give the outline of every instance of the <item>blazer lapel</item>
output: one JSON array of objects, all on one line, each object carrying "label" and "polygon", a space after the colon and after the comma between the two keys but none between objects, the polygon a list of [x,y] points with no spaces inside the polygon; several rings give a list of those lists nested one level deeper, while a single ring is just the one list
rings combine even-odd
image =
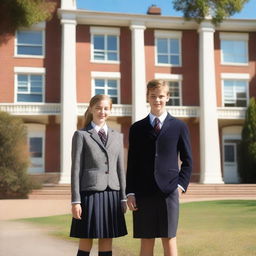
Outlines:
[{"label": "blazer lapel", "polygon": [[106,147],[107,148],[109,148],[110,144],[113,142],[114,138],[114,130],[110,128],[108,128],[107,140]]},{"label": "blazer lapel", "polygon": [[90,134],[92,139],[96,141],[99,145],[105,148],[105,147],[102,142],[98,134],[94,128],[90,125],[88,125],[86,129],[88,133],[89,132]]},{"label": "blazer lapel", "polygon": [[149,115],[147,117],[143,119],[143,125],[145,129],[145,133],[149,135],[151,137],[156,137],[157,135],[155,132],[154,127],[151,125]]},{"label": "blazer lapel", "polygon": [[163,135],[168,129],[171,121],[173,120],[173,118],[168,112],[167,115],[165,119],[162,127],[160,131],[159,136]]}]

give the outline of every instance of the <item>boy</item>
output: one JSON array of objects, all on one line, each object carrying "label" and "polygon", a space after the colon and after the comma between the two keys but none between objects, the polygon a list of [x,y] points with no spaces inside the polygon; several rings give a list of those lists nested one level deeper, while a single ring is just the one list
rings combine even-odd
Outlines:
[{"label": "boy", "polygon": [[[133,211],[133,218],[134,238],[141,238],[141,243],[140,256],[153,256],[155,238],[159,237],[161,238],[165,256],[177,256],[176,232],[178,223],[179,209],[179,195],[187,189],[192,170],[192,164],[191,149],[187,125],[183,122],[173,117],[167,112],[165,108],[170,96],[168,83],[162,80],[150,80],[147,85],[147,99],[150,105],[150,114],[145,118],[133,124],[130,129],[127,174],[127,183],[126,192],[128,199],[127,203],[130,210]],[[180,170],[178,164],[178,154],[182,162]]]}]

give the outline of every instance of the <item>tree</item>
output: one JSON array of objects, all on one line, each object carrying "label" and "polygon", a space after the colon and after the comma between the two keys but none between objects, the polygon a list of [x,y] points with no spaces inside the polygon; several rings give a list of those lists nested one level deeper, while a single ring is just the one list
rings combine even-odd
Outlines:
[{"label": "tree", "polygon": [[242,139],[238,147],[238,169],[242,183],[256,183],[256,102],[255,98],[251,98],[250,101],[248,108],[247,108],[245,121],[242,132]]},{"label": "tree", "polygon": [[185,18],[190,19],[195,19],[198,23],[202,22],[209,14],[212,18],[212,23],[216,25],[220,24],[224,19],[236,13],[241,11],[245,3],[250,0],[173,0],[174,9],[178,11],[182,11]]},{"label": "tree", "polygon": [[29,161],[28,160],[29,158],[26,140],[26,128],[21,119],[13,116],[5,112],[0,112],[0,198],[25,198],[32,188],[32,182],[27,172],[28,165]]},{"label": "tree", "polygon": [[42,21],[49,20],[52,16],[52,14],[56,6],[56,2],[52,2],[44,0],[0,0],[0,23],[1,25],[0,34],[5,35],[13,32],[20,27],[28,27],[34,24]]}]

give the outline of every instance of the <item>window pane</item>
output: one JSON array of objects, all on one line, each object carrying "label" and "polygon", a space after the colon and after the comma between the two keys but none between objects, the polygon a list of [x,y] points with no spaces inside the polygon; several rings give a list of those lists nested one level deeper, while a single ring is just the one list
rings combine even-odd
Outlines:
[{"label": "window pane", "polygon": [[97,60],[104,60],[105,58],[104,52],[100,51],[99,53],[99,51],[95,51],[94,54],[94,59]]},{"label": "window pane", "polygon": [[107,36],[107,50],[117,50],[117,36]]},{"label": "window pane", "polygon": [[224,148],[224,154],[225,162],[235,162],[235,150],[233,145],[225,145]]},{"label": "window pane", "polygon": [[179,54],[179,40],[177,39],[170,39],[170,51],[173,55],[173,53],[178,54]]},{"label": "window pane", "polygon": [[221,48],[223,56],[223,61],[229,63],[247,63],[247,41],[236,41],[226,40],[222,40],[221,43]]},{"label": "window pane", "polygon": [[42,102],[42,95],[32,94],[18,94],[17,97],[17,101],[20,102]]},{"label": "window pane", "polygon": [[168,43],[167,39],[157,39],[157,53],[168,53]]},{"label": "window pane", "polygon": [[171,64],[175,65],[179,65],[179,56],[171,56]]},{"label": "window pane", "polygon": [[93,39],[94,49],[99,49],[104,50],[105,46],[104,48],[104,36],[102,35],[94,35]]},{"label": "window pane", "polygon": [[113,104],[117,104],[118,102],[117,97],[111,97],[112,101]]},{"label": "window pane", "polygon": [[42,31],[18,31],[17,34],[17,40],[18,44],[42,44]]},{"label": "window pane", "polygon": [[41,158],[42,156],[42,138],[40,137],[33,137],[29,139],[29,148],[31,157],[36,158]]},{"label": "window pane", "polygon": [[117,96],[117,90],[115,89],[108,89],[108,95],[113,96]]},{"label": "window pane", "polygon": [[117,81],[115,80],[108,80],[108,87],[117,88]]},{"label": "window pane", "polygon": [[109,53],[108,52],[107,57],[108,55],[107,60],[115,60],[113,61],[117,60],[117,53]]},{"label": "window pane", "polygon": [[100,94],[105,94],[105,93],[104,89],[95,89],[95,95]]},{"label": "window pane", "polygon": [[158,55],[158,63],[167,64],[168,64],[168,56],[166,55]]},{"label": "window pane", "polygon": [[17,52],[18,54],[29,55],[42,55],[43,53],[43,48],[40,46],[18,46]]},{"label": "window pane", "polygon": [[98,87],[104,87],[104,83],[105,83],[103,79],[95,79],[95,86]]}]

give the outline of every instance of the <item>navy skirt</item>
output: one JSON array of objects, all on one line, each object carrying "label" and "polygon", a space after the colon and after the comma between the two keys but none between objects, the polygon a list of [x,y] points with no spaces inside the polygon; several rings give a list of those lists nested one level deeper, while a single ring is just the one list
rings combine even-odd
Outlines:
[{"label": "navy skirt", "polygon": [[71,237],[84,238],[111,238],[123,236],[127,234],[127,230],[125,222],[124,214],[122,210],[120,195],[120,191],[106,190],[104,191],[87,191],[81,192],[81,201],[82,213],[81,220],[76,219],[72,217],[72,221],[70,235]]}]

